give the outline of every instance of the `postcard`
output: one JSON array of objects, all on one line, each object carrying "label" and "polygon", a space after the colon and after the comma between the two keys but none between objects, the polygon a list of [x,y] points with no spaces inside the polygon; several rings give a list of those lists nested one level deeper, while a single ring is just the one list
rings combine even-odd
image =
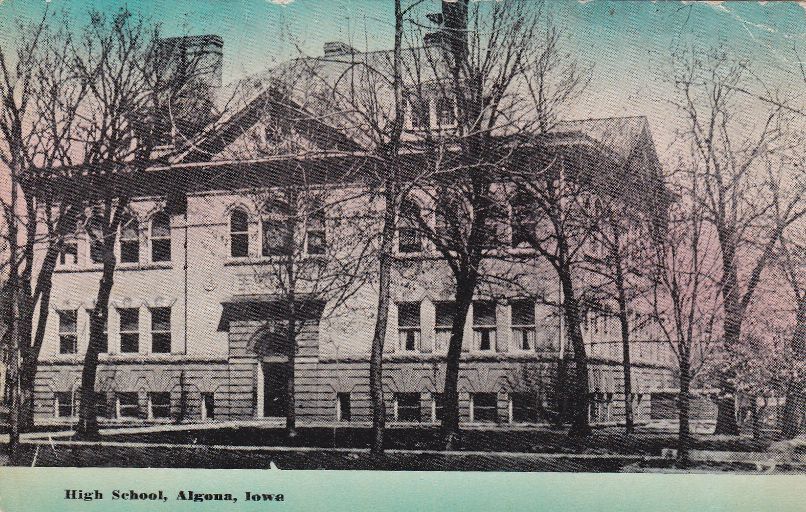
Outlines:
[{"label": "postcard", "polygon": [[0,0],[0,264],[2,363],[0,367],[0,510],[478,510],[801,510],[806,499],[806,282],[806,4],[799,2],[540,0],[140,0]]}]

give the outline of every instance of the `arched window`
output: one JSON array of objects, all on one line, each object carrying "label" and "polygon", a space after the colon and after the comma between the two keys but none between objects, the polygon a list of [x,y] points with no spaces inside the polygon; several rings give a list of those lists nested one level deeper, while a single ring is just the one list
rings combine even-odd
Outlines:
[{"label": "arched window", "polygon": [[119,243],[120,241],[120,263],[135,263],[139,261],[139,222],[133,215],[126,213],[121,221],[120,234]]},{"label": "arched window", "polygon": [[422,251],[422,242],[419,229],[419,221],[421,213],[419,206],[412,200],[407,199],[402,202],[400,209],[400,218],[398,232],[398,252],[403,253],[418,253]]},{"label": "arched window", "polygon": [[89,251],[90,261],[93,263],[103,263],[104,247],[104,221],[102,217],[96,214],[88,219],[85,226],[89,241]]},{"label": "arched window", "polygon": [[166,211],[159,211],[153,218],[151,222],[151,255],[152,261],[156,262],[171,261],[171,234],[170,217]]},{"label": "arched window", "polygon": [[511,228],[511,246],[514,248],[528,246],[535,235],[537,226],[534,207],[530,198],[526,193],[517,193],[510,202],[511,208],[511,218],[510,222]]},{"label": "arched window", "polygon": [[273,201],[266,205],[263,211],[263,217],[261,221],[262,227],[262,256],[286,256],[291,254],[293,241],[292,239],[293,233],[291,225],[291,211],[288,205],[277,201]]},{"label": "arched window", "polygon": [[320,200],[314,200],[309,206],[306,227],[306,235],[307,245],[306,249],[308,254],[317,255],[325,254],[326,250],[326,219],[324,203]]},{"label": "arched window", "polygon": [[230,215],[230,256],[236,258],[247,257],[249,252],[248,221],[248,214],[240,208],[235,208]]},{"label": "arched window", "polygon": [[59,223],[64,223],[65,227],[60,230],[64,233],[62,241],[62,247],[60,251],[58,262],[59,265],[74,265],[78,264],[78,241],[76,237],[78,222],[77,216],[72,212],[68,212],[60,219]]}]

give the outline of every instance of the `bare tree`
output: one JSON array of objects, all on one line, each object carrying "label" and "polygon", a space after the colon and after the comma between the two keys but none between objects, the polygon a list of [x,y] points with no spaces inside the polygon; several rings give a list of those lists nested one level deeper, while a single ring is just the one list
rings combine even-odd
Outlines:
[{"label": "bare tree", "polygon": [[[535,41],[542,9],[526,2],[514,1],[482,6],[461,1],[454,3],[443,3],[439,52],[423,54],[424,69],[437,78],[429,81],[418,80],[407,94],[415,118],[433,98],[455,104],[449,129],[427,134],[426,161],[430,169],[429,186],[420,188],[434,206],[434,211],[416,210],[411,220],[434,246],[450,270],[455,284],[453,321],[447,355],[442,425],[446,449],[452,449],[459,440],[458,379],[465,321],[474,295],[481,279],[483,262],[495,255],[494,246],[503,241],[497,226],[505,215],[501,194],[502,169],[510,162],[517,146],[515,134],[526,128],[517,90],[525,68],[535,61]],[[436,223],[431,222],[432,212]]]},{"label": "bare tree", "polygon": [[[144,178],[144,172],[153,161],[155,148],[165,140],[165,118],[162,113],[174,107],[170,102],[195,85],[202,72],[200,55],[186,62],[180,73],[166,69],[166,60],[177,57],[166,52],[160,36],[159,27],[122,9],[110,17],[94,11],[79,40],[71,44],[71,62],[78,78],[89,92],[79,108],[80,129],[77,134],[77,165],[87,172],[85,203],[87,207],[85,225],[90,241],[92,258],[103,265],[96,300],[90,319],[90,341],[85,356],[81,382],[81,393],[77,435],[90,438],[97,435],[96,395],[95,388],[99,353],[104,345],[109,300],[113,286],[116,264],[115,243],[120,231],[137,229],[127,209],[131,198]],[[177,145],[168,151],[180,152],[187,146],[173,136]]]},{"label": "bare tree", "polygon": [[713,248],[715,242],[705,224],[705,208],[697,199],[698,176],[696,169],[682,179],[675,191],[679,199],[669,207],[668,220],[661,230],[653,233],[654,246],[651,275],[651,288],[643,298],[651,308],[653,320],[658,327],[661,336],[669,345],[676,357],[679,368],[679,387],[678,408],[679,424],[678,461],[682,466],[687,466],[691,442],[690,421],[691,386],[694,378],[710,359],[719,346],[718,337],[713,328],[719,320],[720,291],[713,278],[718,265]]},{"label": "bare tree", "polygon": [[[78,212],[76,196],[62,193],[48,184],[48,174],[54,166],[70,164],[70,145],[76,126],[77,107],[86,91],[69,71],[69,57],[66,50],[70,37],[68,31],[53,29],[50,25],[51,14],[47,9],[40,22],[32,27],[17,27],[22,36],[17,41],[16,52],[0,46],[0,91],[3,97],[0,119],[1,138],[0,159],[13,173],[12,195],[16,197],[21,192],[22,206],[16,207],[3,203],[10,243],[14,246],[14,257],[9,258],[11,279],[9,284],[18,299],[14,303],[18,310],[12,317],[15,334],[13,342],[19,352],[19,368],[14,380],[19,397],[13,413],[15,429],[28,430],[33,426],[33,386],[49,310],[52,277],[65,237],[72,234]],[[40,259],[37,254],[40,247],[44,249],[44,257]],[[22,238],[17,230],[16,225],[23,225]],[[34,321],[37,308],[40,314]]]},{"label": "bare tree", "polygon": [[[686,124],[686,136],[696,150],[696,156],[704,171],[700,175],[699,200],[704,203],[706,219],[718,236],[721,259],[721,282],[725,349],[730,351],[739,345],[746,313],[783,230],[806,214],[802,204],[806,187],[801,183],[789,190],[786,201],[782,203],[779,218],[773,215],[774,182],[768,182],[763,163],[766,157],[788,148],[782,125],[787,111],[780,102],[764,105],[761,115],[750,131],[740,115],[745,106],[738,92],[746,89],[751,72],[747,63],[736,61],[722,51],[695,53],[682,59],[675,72],[674,82],[679,95],[679,106]],[[730,375],[724,372],[720,377],[721,397],[719,401],[716,434],[737,434],[735,395]]]},{"label": "bare tree", "polygon": [[803,280],[806,250],[802,238],[797,240],[795,232],[792,237],[785,233],[781,237],[780,243],[781,251],[780,266],[790,285],[795,307],[795,322],[790,339],[789,353],[794,366],[791,370],[787,383],[785,407],[781,421],[781,434],[786,439],[791,439],[803,433],[805,428],[804,413],[806,406],[806,397],[804,393],[804,384],[802,364],[806,357],[806,287]]},{"label": "bare tree", "polygon": [[[599,195],[597,199],[597,211],[601,212],[600,223],[591,244],[595,250],[588,251],[584,258],[583,269],[602,280],[598,283],[589,285],[591,297],[586,301],[595,303],[608,316],[615,316],[619,322],[621,339],[624,399],[625,411],[625,430],[628,435],[634,432],[633,392],[632,382],[631,337],[637,326],[630,323],[636,308],[634,301],[643,284],[641,278],[647,270],[647,257],[646,244],[648,240],[640,235],[651,231],[652,220],[635,208],[616,198]],[[615,309],[610,305],[615,301]]]},{"label": "bare tree", "polygon": [[[332,321],[347,311],[353,313],[350,300],[369,278],[373,246],[364,234],[371,224],[364,216],[356,214],[354,201],[359,200],[347,195],[329,193],[302,178],[298,181],[251,192],[257,204],[263,205],[261,215],[261,254],[268,261],[254,269],[256,279],[276,296],[277,307],[269,307],[264,324],[258,331],[254,343],[257,349],[287,355],[285,410],[287,437],[296,437],[295,364],[299,346],[299,335],[314,322]],[[290,160],[281,165],[295,169],[288,176],[306,176],[305,161]]]}]

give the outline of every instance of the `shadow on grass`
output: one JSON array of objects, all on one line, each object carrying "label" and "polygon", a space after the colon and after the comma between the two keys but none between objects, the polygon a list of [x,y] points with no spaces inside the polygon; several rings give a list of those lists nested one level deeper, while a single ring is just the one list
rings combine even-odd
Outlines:
[{"label": "shadow on grass", "polygon": [[[595,430],[593,435],[586,438],[569,438],[563,430],[534,429],[530,430],[463,430],[460,450],[467,451],[587,454],[660,455],[663,448],[676,447],[676,436],[668,433],[641,433],[628,436],[614,431]],[[286,439],[283,428],[257,427],[229,427],[225,428],[113,435],[103,436],[104,441],[150,443],[243,446],[252,446],[342,448],[369,448],[371,439],[370,428],[348,427],[324,428],[300,428],[298,436],[292,440]],[[434,427],[388,428],[385,438],[385,446],[389,449],[427,450],[441,450],[443,446],[440,430]],[[698,436],[694,442],[693,449],[728,451],[757,451],[766,449],[770,441],[755,441],[745,438],[712,438],[708,436]]]}]

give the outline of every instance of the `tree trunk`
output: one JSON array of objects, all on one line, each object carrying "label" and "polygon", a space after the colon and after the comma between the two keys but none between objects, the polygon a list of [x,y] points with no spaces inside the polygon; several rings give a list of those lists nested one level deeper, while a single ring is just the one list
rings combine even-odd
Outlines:
[{"label": "tree trunk", "polygon": [[477,275],[472,271],[462,279],[457,279],[457,290],[455,296],[455,315],[453,319],[451,336],[449,343],[447,358],[445,382],[443,397],[444,402],[442,428],[443,432],[445,449],[452,450],[458,447],[460,443],[458,389],[458,379],[465,323],[476,285]]},{"label": "tree trunk", "polygon": [[[788,387],[781,425],[781,434],[784,439],[792,439],[799,435],[804,433],[804,406],[806,406],[806,397],[804,393],[803,376],[795,375],[792,379]],[[796,326],[791,341],[792,356],[795,361],[803,361],[806,357],[806,294],[802,294],[798,300],[798,309],[796,317]]]},{"label": "tree trunk", "polygon": [[571,427],[569,431],[569,436],[576,437],[585,437],[591,434],[588,415],[589,390],[587,358],[579,320],[579,305],[575,295],[570,269],[564,268],[559,272],[563,295],[563,309],[567,327],[567,333],[570,338],[574,351],[574,392],[573,409],[571,413]]},{"label": "tree trunk", "polygon": [[286,402],[286,435],[289,439],[297,437],[296,422],[295,389],[295,368],[297,324],[297,314],[295,300],[295,295],[293,289],[289,294],[288,324],[286,332],[288,352],[287,389]]},{"label": "tree trunk", "polygon": [[568,375],[568,359],[567,355],[563,355],[558,361],[556,381],[554,393],[556,401],[557,414],[554,418],[554,423],[555,427],[561,427],[567,423],[568,409],[568,391],[567,387]]},{"label": "tree trunk", "polygon": [[383,444],[385,424],[385,407],[382,378],[382,365],[384,342],[386,334],[390,301],[390,292],[392,257],[394,247],[395,221],[395,203],[397,192],[396,177],[391,177],[386,183],[384,224],[382,234],[379,269],[379,292],[376,321],[371,351],[370,372],[370,390],[372,405],[373,430],[371,452],[375,454],[383,453]]},{"label": "tree trunk", "polygon": [[761,437],[762,426],[763,424],[762,420],[763,414],[765,407],[758,407],[758,397],[751,396],[752,404],[751,403],[752,425],[752,434],[754,441],[758,441]]},{"label": "tree trunk", "polygon": [[77,437],[81,439],[94,439],[98,438],[97,406],[95,398],[95,385],[99,354],[106,338],[104,329],[108,322],[109,302],[114,281],[114,274],[116,267],[115,245],[119,224],[127,202],[121,198],[113,211],[111,201],[107,201],[103,229],[103,267],[95,305],[90,318],[89,341],[83,364],[81,383],[81,391],[79,407],[79,416],[76,432]]},{"label": "tree trunk", "polygon": [[691,444],[690,423],[690,363],[688,359],[688,355],[681,355],[679,383],[680,381],[680,390],[678,407],[679,417],[678,446],[677,462],[679,466],[685,468],[690,465],[689,452]]},{"label": "tree trunk", "polygon": [[[725,233],[723,228],[719,237],[722,250],[723,274],[723,308],[725,317],[723,322],[725,349],[729,352],[739,345],[741,334],[742,314],[740,302],[736,262],[736,251],[732,232]],[[739,433],[736,417],[736,391],[731,381],[732,375],[726,370],[722,370],[719,376],[720,395],[717,400],[717,416],[715,434],[726,435],[738,435]]]},{"label": "tree trunk", "polygon": [[20,407],[19,416],[19,426],[20,432],[29,432],[33,430],[34,424],[34,379],[37,365],[33,365],[33,370],[26,368],[30,365],[26,362],[22,363],[19,373],[19,403]]},{"label": "tree trunk", "polygon": [[[625,433],[629,435],[634,432],[634,422],[632,400],[631,361],[630,346],[630,335],[627,308],[627,302],[622,267],[619,253],[616,254],[615,282],[618,296],[619,316],[621,331],[623,355],[623,361],[622,365],[623,369],[625,416]],[[618,235],[616,231],[616,247],[619,242]]]},{"label": "tree trunk", "polygon": [[98,438],[97,406],[95,398],[95,385],[99,355],[104,340],[104,327],[107,323],[109,300],[113,283],[114,272],[116,264],[113,245],[105,251],[102,277],[100,281],[96,302],[90,318],[90,336],[89,343],[84,360],[81,382],[81,391],[79,407],[79,418],[76,430],[77,437],[81,439],[94,439]]},{"label": "tree trunk", "polygon": [[[50,310],[50,302],[52,287],[52,278],[58,256],[61,249],[61,237],[59,242],[49,245],[38,276],[36,287],[39,297],[39,312],[35,333],[33,329],[33,300],[29,301],[30,307],[25,320],[27,345],[24,351],[20,371],[20,387],[21,395],[20,427],[22,431],[29,431],[33,429],[34,423],[34,395],[35,379],[38,366],[38,361],[44,339],[46,325]],[[66,213],[68,225],[75,216],[75,209],[71,209]],[[58,236],[62,236],[62,232]]]},{"label": "tree trunk", "polygon": [[[9,332],[8,373],[11,385],[11,398],[9,412],[9,442],[8,447],[10,464],[16,464],[19,454],[20,412],[19,369],[19,356],[22,345],[19,334],[19,277],[17,253],[18,240],[17,219],[17,184],[20,162],[17,158],[13,158],[10,167],[10,184],[11,192],[10,215],[7,219],[8,228],[10,265],[9,274],[9,291],[10,289],[8,328]],[[19,140],[15,138],[12,141],[12,156],[20,154]]]}]

